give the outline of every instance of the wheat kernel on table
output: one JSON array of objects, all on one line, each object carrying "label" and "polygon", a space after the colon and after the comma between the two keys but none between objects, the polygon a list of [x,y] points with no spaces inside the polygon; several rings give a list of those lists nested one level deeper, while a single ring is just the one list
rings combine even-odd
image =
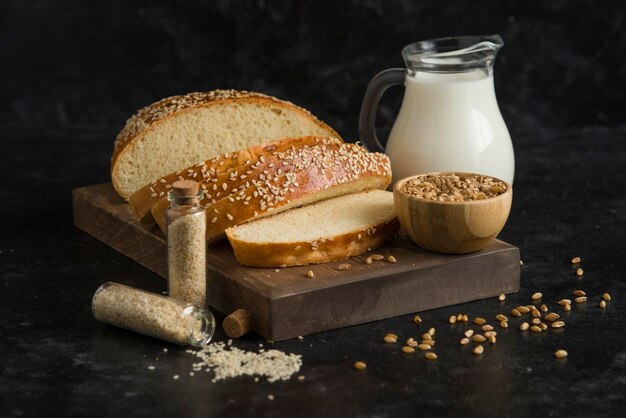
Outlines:
[{"label": "wheat kernel on table", "polygon": [[603,296],[602,296],[604,300],[608,302],[609,301],[611,301],[611,297],[609,293],[604,293]]},{"label": "wheat kernel on table", "polygon": [[546,304],[542,304],[540,307],[540,310],[543,312],[548,312],[548,308]]},{"label": "wheat kernel on table", "polygon": [[599,307],[602,309],[606,308],[606,302],[605,300],[601,300],[599,303]]},{"label": "wheat kernel on table", "polygon": [[379,254],[374,254],[371,256],[373,260],[378,261],[383,260],[385,257],[383,255]]},{"label": "wheat kernel on table", "polygon": [[488,324],[486,324],[481,327],[481,328],[483,332],[492,331],[493,331],[494,327]]},{"label": "wheat kernel on table", "polygon": [[462,322],[467,323],[469,320],[469,318],[467,314],[463,314],[462,317]]},{"label": "wheat kernel on table", "polygon": [[536,333],[541,333],[543,331],[542,328],[536,325],[534,325],[530,327],[530,330]]},{"label": "wheat kernel on table", "polygon": [[434,336],[436,332],[435,328],[433,328],[431,327],[428,331],[427,333],[432,337]]},{"label": "wheat kernel on table", "polygon": [[551,313],[546,314],[544,318],[545,320],[549,322],[553,322],[560,318],[560,315],[554,312],[549,312]]},{"label": "wheat kernel on table", "polygon": [[457,321],[457,317],[455,315],[451,315],[449,318],[448,322],[451,324],[455,324]]},{"label": "wheat kernel on table", "polygon": [[505,300],[506,298],[505,294],[501,294],[498,296],[498,300],[501,302]]},{"label": "wheat kernel on table", "polygon": [[314,272],[311,270],[309,270],[306,275],[309,278],[314,278],[316,277]]},{"label": "wheat kernel on table", "polygon": [[561,328],[565,326],[565,322],[561,320],[560,320],[552,323],[551,326],[553,328]]},{"label": "wheat kernel on table", "polygon": [[502,322],[501,320],[499,324],[501,328],[508,328],[508,322],[503,320]]},{"label": "wheat kernel on table", "polygon": [[433,352],[427,352],[424,356],[426,359],[431,360],[435,360],[437,359],[437,355]]},{"label": "wheat kernel on table", "polygon": [[354,363],[354,367],[358,370],[365,370],[367,366],[365,362],[361,361],[357,361]]},{"label": "wheat kernel on table", "polygon": [[519,261],[520,267],[524,266],[524,262],[520,259],[520,263]]},{"label": "wheat kernel on table", "polygon": [[578,297],[581,296],[586,296],[586,292],[585,292],[582,290],[574,290],[573,293],[573,295]]},{"label": "wheat kernel on table", "polygon": [[532,325],[539,325],[541,324],[541,320],[538,318],[533,318],[531,322]]},{"label": "wheat kernel on table", "polygon": [[514,308],[522,314],[526,314],[530,312],[530,308],[526,306],[522,305],[516,308]]},{"label": "wheat kernel on table", "polygon": [[425,334],[422,334],[422,340],[427,341],[431,341],[432,339],[432,338],[431,334],[427,333],[423,333]]},{"label": "wheat kernel on table", "polygon": [[473,322],[478,325],[484,325],[486,322],[485,318],[477,317],[475,318],[474,318]]},{"label": "wheat kernel on table", "polygon": [[571,304],[567,304],[564,306],[564,310],[567,311],[571,311]]},{"label": "wheat kernel on table", "polygon": [[460,340],[460,344],[464,346],[468,344],[469,344],[470,341],[469,338],[465,337]]},{"label": "wheat kernel on table", "polygon": [[569,299],[562,299],[560,300],[559,300],[558,304],[562,306],[564,306],[568,304],[570,304],[573,302]]},{"label": "wheat kernel on table", "polygon": [[479,345],[475,347],[472,352],[476,355],[481,355],[483,352],[484,351],[484,347],[481,345]]},{"label": "wheat kernel on table", "polygon": [[391,256],[388,256],[387,261],[390,263],[396,263],[397,261],[397,260],[393,255],[389,255]]},{"label": "wheat kernel on table", "polygon": [[495,344],[496,342],[496,336],[494,335],[492,335],[488,337],[488,340],[490,344]]},{"label": "wheat kernel on table", "polygon": [[587,301],[587,297],[585,296],[582,296],[575,298],[575,302],[578,303],[582,303]]},{"label": "wheat kernel on table", "polygon": [[582,277],[584,274],[584,270],[582,268],[578,268],[576,271],[576,275],[579,277]]},{"label": "wheat kernel on table", "polygon": [[521,331],[525,331],[529,329],[529,325],[528,322],[522,322],[520,325],[520,329]]},{"label": "wheat kernel on table", "polygon": [[538,292],[534,293],[531,297],[532,300],[538,300],[542,298],[542,293]]},{"label": "wheat kernel on table", "polygon": [[457,317],[457,321],[460,322],[461,322],[463,318],[462,314],[458,314]]},{"label": "wheat kernel on table", "polygon": [[473,334],[472,339],[473,341],[478,343],[482,343],[486,341],[486,337],[482,335],[478,334],[474,335]]},{"label": "wheat kernel on table", "polygon": [[373,258],[368,256],[365,260],[365,263],[369,265],[372,264],[373,260],[371,259]]},{"label": "wheat kernel on table", "polygon": [[516,309],[512,309],[510,312],[511,315],[515,317],[520,317],[521,315],[521,313]]},{"label": "wheat kernel on table", "polygon": [[407,354],[410,354],[415,352],[415,349],[413,347],[407,346],[403,346],[402,349],[403,352]]},{"label": "wheat kernel on table", "polygon": [[573,257],[571,260],[571,264],[577,264],[581,263],[581,258],[577,256],[578,257]]},{"label": "wheat kernel on table", "polygon": [[508,321],[508,319],[505,315],[501,314],[497,314],[496,317],[497,320],[500,321]]},{"label": "wheat kernel on table", "polygon": [[429,344],[423,343],[419,344],[417,346],[418,349],[424,351],[429,350],[433,347]]},{"label": "wheat kernel on table", "polygon": [[558,350],[556,350],[554,354],[556,358],[564,358],[568,356],[568,354],[566,350],[560,349]]},{"label": "wheat kernel on table", "polygon": [[392,344],[393,344],[397,343],[397,339],[390,335],[386,335],[383,339],[385,343]]},{"label": "wheat kernel on table", "polygon": [[422,322],[422,320],[420,316],[419,315],[415,315],[413,321],[413,322],[417,324],[421,324]]},{"label": "wheat kernel on table", "polygon": [[464,334],[465,336],[469,338],[474,334],[474,330],[470,329],[464,332]]},{"label": "wheat kernel on table", "polygon": [[543,331],[547,331],[549,327],[548,326],[546,323],[540,322],[540,324],[539,325],[542,330]]}]

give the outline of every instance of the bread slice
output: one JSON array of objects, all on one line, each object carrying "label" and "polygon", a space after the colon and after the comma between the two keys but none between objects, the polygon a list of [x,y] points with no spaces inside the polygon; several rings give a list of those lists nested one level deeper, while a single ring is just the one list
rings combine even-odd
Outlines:
[{"label": "bread slice", "polygon": [[[212,243],[224,237],[224,229],[261,217],[341,195],[377,189],[385,189],[391,181],[391,170],[388,157],[384,154],[367,152],[364,148],[354,144],[344,143],[340,144],[323,144],[293,149],[275,155],[281,163],[276,171],[264,173],[256,179],[251,179],[250,186],[229,195],[206,207],[207,225],[207,240]],[[164,230],[167,201],[162,201],[153,207],[152,213],[157,223]]]},{"label": "bread slice", "polygon": [[216,156],[283,138],[315,135],[341,138],[332,128],[317,119],[307,111],[291,103],[258,93],[230,90],[217,90],[204,93],[194,93],[166,98],[141,109],[127,121],[125,126],[116,138],[111,163],[111,175],[113,184],[118,193],[126,200],[137,190],[156,178]]},{"label": "bread slice", "polygon": [[385,191],[377,190],[333,198],[227,229],[226,234],[232,246],[236,259],[244,265],[262,267],[292,266],[326,262],[346,258],[380,247],[395,237],[400,228],[394,211],[393,193]]},{"label": "bread slice", "polygon": [[241,188],[249,187],[249,179],[256,178],[265,170],[275,170],[280,163],[275,155],[288,150],[318,144],[341,143],[341,139],[313,136],[283,139],[266,144],[258,145],[239,151],[225,154],[166,175],[144,186],[132,194],[129,199],[131,209],[139,221],[145,223],[152,221],[151,208],[165,197],[173,182],[180,180],[192,180],[200,182],[202,188],[205,192],[205,197],[200,203],[204,205],[214,203],[218,200]]}]

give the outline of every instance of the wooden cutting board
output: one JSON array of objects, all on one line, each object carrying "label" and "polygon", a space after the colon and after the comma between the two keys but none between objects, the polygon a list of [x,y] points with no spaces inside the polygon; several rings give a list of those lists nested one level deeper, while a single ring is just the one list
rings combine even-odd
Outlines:
[{"label": "wooden cutting board", "polygon": [[[243,267],[237,263],[227,242],[209,247],[207,257],[209,304],[227,315],[238,308],[245,308],[251,315],[253,329],[267,339],[280,340],[313,333],[490,297],[519,290],[520,269],[518,248],[498,240],[480,252],[466,255],[442,255],[422,250],[402,236],[384,248],[342,261],[310,266],[275,269]],[[136,222],[127,204],[115,193],[111,184],[107,183],[75,189],[72,193],[75,225],[79,228],[163,277],[167,274],[165,241],[163,233],[154,225],[142,225]],[[364,259],[373,253],[394,256],[398,262],[376,261],[370,265],[365,264]],[[350,263],[351,269],[342,271],[336,268],[341,263]],[[313,269],[316,278],[307,278],[306,272]]]}]

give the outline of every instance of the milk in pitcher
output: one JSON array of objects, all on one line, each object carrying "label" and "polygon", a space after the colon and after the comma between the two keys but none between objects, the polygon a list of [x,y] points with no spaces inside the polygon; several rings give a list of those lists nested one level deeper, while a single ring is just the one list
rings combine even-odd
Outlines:
[{"label": "milk in pitcher", "polygon": [[481,70],[463,73],[442,74],[419,72],[405,78],[406,91],[401,109],[390,134],[386,148],[391,161],[394,180],[417,174],[416,170],[420,172],[449,171],[459,171],[489,174],[512,183],[514,171],[513,149],[509,132],[502,118],[496,101],[492,75],[485,75]]},{"label": "milk in pitcher", "polygon": [[385,151],[391,159],[394,181],[411,175],[442,171],[458,171],[489,175],[512,184],[514,175],[514,154],[510,136],[499,109],[494,90],[493,67],[497,53],[503,44],[501,37],[497,35],[442,38],[424,41],[408,45],[401,51],[407,68],[386,69],[371,80],[364,97],[359,120],[359,130],[362,141],[370,151],[384,151],[377,137],[375,126],[376,113],[381,96],[390,86],[402,84],[406,87],[402,105],[387,142]]}]

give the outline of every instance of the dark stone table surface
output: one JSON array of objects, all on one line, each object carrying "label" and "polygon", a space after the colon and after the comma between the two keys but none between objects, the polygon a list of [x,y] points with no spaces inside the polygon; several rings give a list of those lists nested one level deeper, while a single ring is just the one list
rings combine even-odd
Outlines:
[{"label": "dark stone table surface", "polygon": [[[411,416],[620,416],[626,404],[626,193],[626,130],[601,129],[513,132],[517,163],[513,211],[500,238],[520,247],[523,262],[520,293],[508,296],[504,303],[491,299],[420,313],[425,323],[417,328],[409,315],[277,343],[271,347],[302,355],[304,379],[272,383],[243,377],[212,383],[210,373],[188,376],[194,358],[183,348],[95,322],[90,310],[90,299],[101,282],[112,280],[155,291],[164,291],[165,281],[72,226],[70,189],[107,180],[113,132],[109,129],[55,130],[2,130],[0,266],[0,416],[226,416],[323,417],[365,416],[388,417]],[[543,292],[543,302],[563,313],[566,328],[541,334],[521,333],[514,319],[507,330],[498,329],[498,342],[478,358],[458,344],[463,327],[446,323],[451,314],[461,313],[488,318],[530,301],[531,293]],[[428,362],[420,354],[406,355],[381,341],[384,334],[392,331],[404,338],[418,336],[430,326],[436,327],[438,361]],[[558,299],[570,296],[573,289],[583,289],[589,294],[589,302],[575,305],[569,314],[555,307]],[[254,351],[263,340],[251,334],[233,345]],[[585,275],[578,279],[569,260],[574,256],[582,256]],[[609,292],[613,299],[603,311],[597,306],[602,293]],[[559,347],[570,352],[566,360],[556,360],[552,354]],[[363,360],[369,365],[364,373],[353,369],[354,360]],[[214,340],[226,340],[220,330]]]}]

